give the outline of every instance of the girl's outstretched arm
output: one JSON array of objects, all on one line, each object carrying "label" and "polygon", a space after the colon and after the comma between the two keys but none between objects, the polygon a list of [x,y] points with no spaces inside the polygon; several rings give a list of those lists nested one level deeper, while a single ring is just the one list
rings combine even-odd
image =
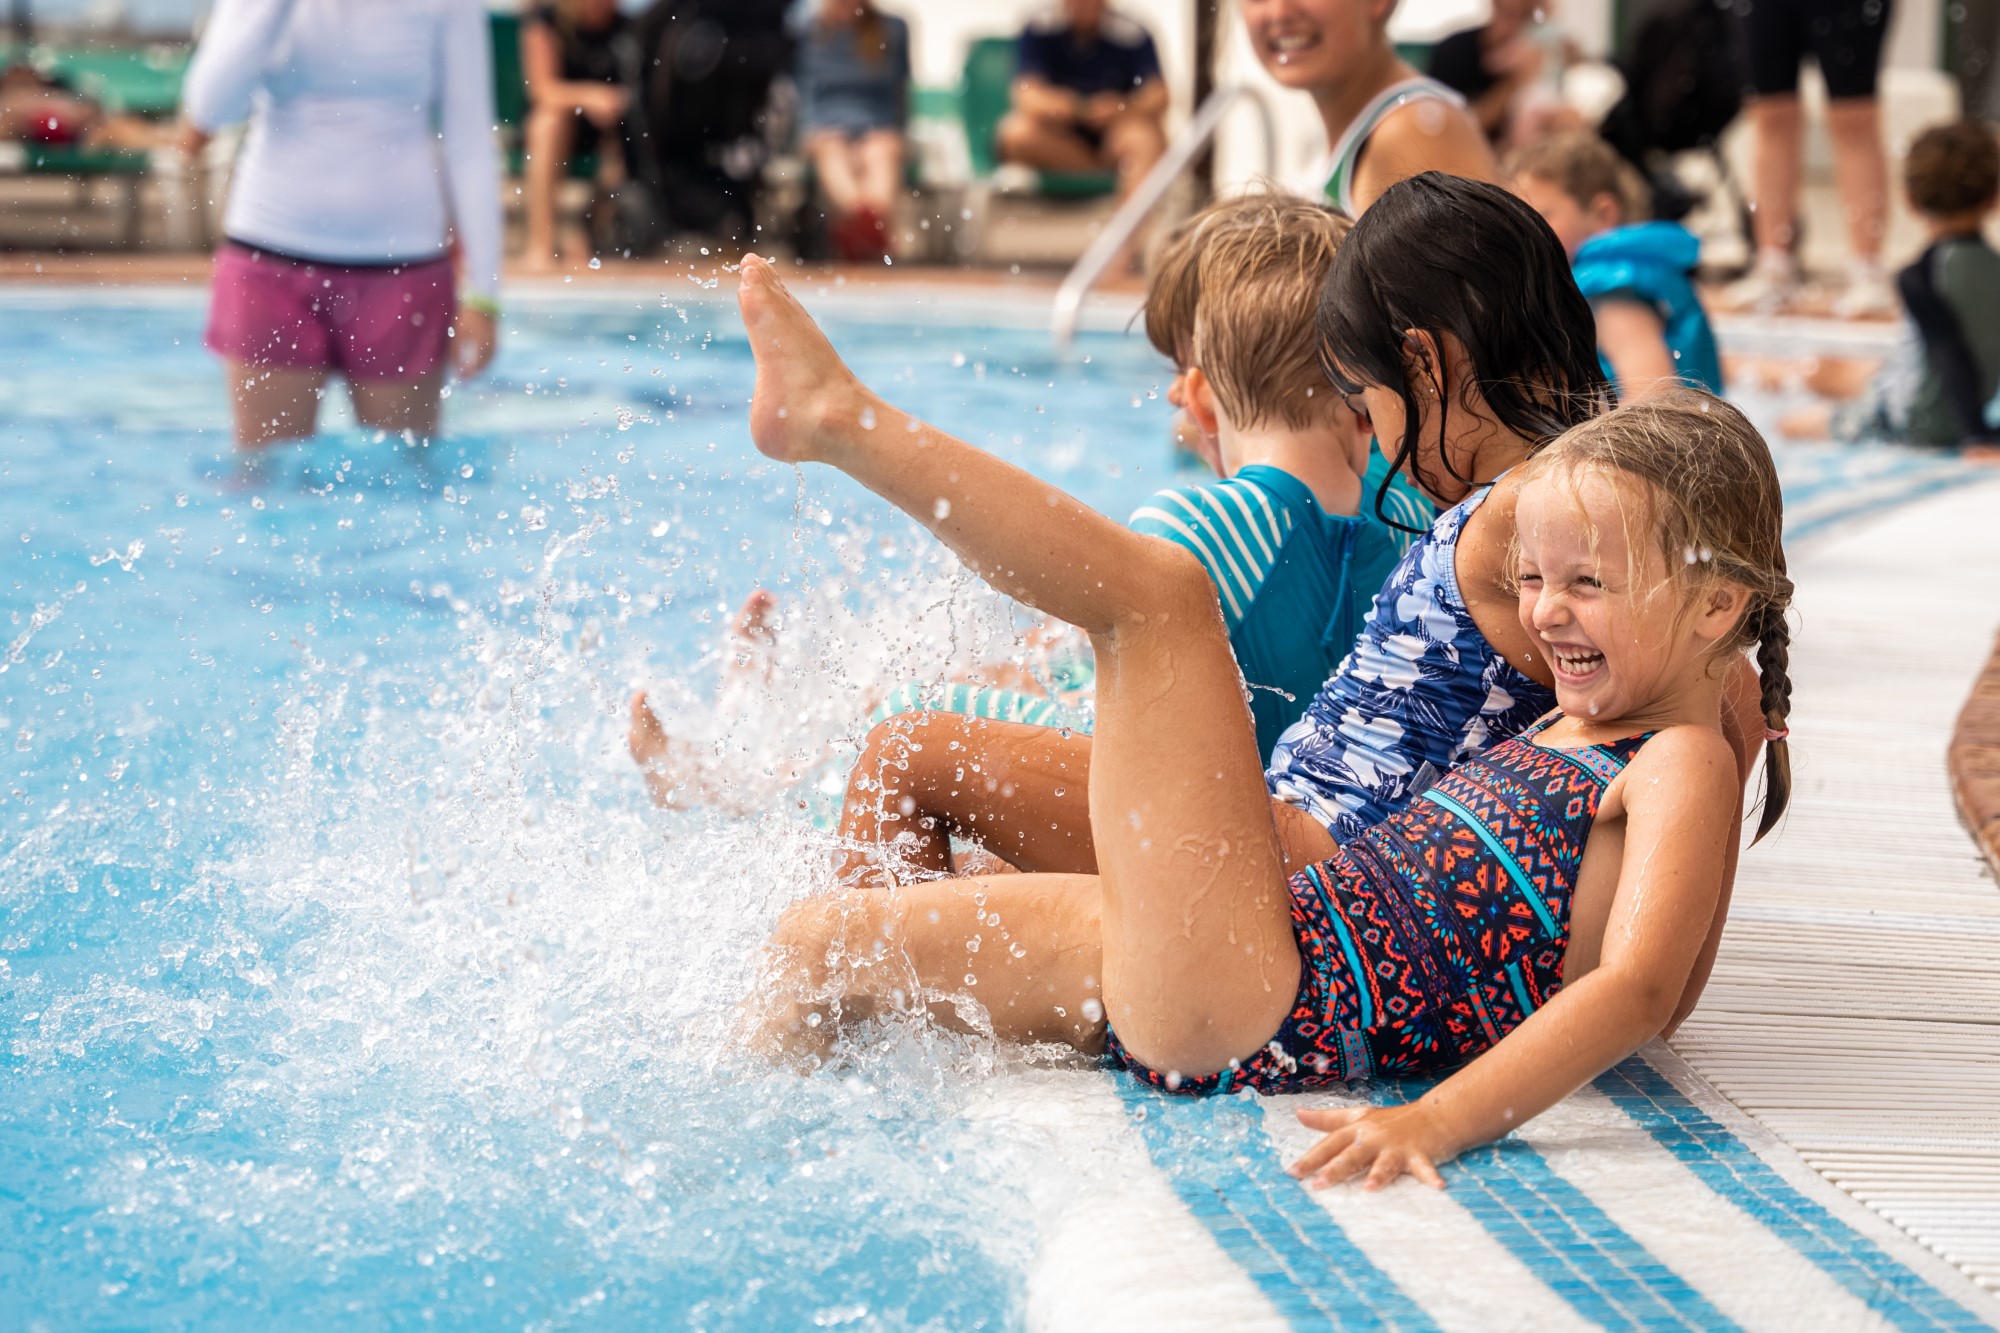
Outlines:
[{"label": "girl's outstretched arm", "polygon": [[1442,1188],[1436,1166],[1470,1147],[1498,1138],[1554,1104],[1660,1033],[1674,1016],[1710,934],[1740,793],[1735,754],[1718,731],[1681,725],[1652,738],[1621,777],[1626,829],[1619,879],[1597,967],[1570,982],[1503,1040],[1413,1104],[1394,1108],[1354,1108],[1300,1111],[1301,1123],[1330,1132],[1290,1168],[1293,1174],[1322,1185],[1364,1175],[1367,1188],[1379,1188],[1406,1173]]},{"label": "girl's outstretched arm", "polygon": [[1185,560],[1184,552],[1162,540],[1138,534],[1032,475],[893,408],[857,380],[766,260],[751,254],[743,259],[738,299],[757,369],[749,422],[754,442],[767,456],[792,463],[821,462],[838,468],[927,527],[994,588],[1091,634],[1104,633],[1157,599],[1161,563]]}]

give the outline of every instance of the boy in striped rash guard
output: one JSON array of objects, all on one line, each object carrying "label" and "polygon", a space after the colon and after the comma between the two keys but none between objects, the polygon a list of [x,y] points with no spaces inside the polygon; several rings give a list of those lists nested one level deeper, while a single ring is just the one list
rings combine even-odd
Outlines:
[{"label": "boy in striped rash guard", "polygon": [[1192,220],[1160,256],[1146,309],[1147,336],[1178,368],[1169,395],[1198,437],[1194,447],[1222,479],[1156,493],[1131,519],[1133,529],[1183,546],[1198,558],[1216,585],[1220,607],[1250,694],[1259,745],[1267,753],[1355,641],[1375,593],[1427,517],[1394,490],[1383,497],[1383,510],[1416,531],[1403,532],[1374,518],[1376,492],[1365,481],[1373,453],[1367,420],[1348,408],[1320,371],[1312,325],[1321,285],[1350,223],[1324,205],[1287,196],[1253,195],[1220,203]]},{"label": "boy in striped rash guard", "polygon": [[[1190,219],[1162,249],[1154,265],[1144,313],[1148,340],[1176,365],[1168,399],[1184,413],[1180,438],[1222,480],[1158,492],[1132,516],[1131,527],[1190,549],[1211,576],[1250,695],[1259,744],[1266,755],[1349,649],[1388,571],[1435,517],[1430,502],[1399,476],[1391,477],[1364,420],[1344,404],[1319,369],[1312,327],[1320,287],[1350,221],[1327,205],[1275,193],[1254,193],[1219,202]],[[881,703],[871,721],[927,710],[1001,721],[1090,730],[1093,715],[1073,702],[1091,674],[1086,661],[1057,663],[1062,680],[1048,695],[978,685],[909,683]],[[1372,521],[1378,492],[1385,522]]]}]

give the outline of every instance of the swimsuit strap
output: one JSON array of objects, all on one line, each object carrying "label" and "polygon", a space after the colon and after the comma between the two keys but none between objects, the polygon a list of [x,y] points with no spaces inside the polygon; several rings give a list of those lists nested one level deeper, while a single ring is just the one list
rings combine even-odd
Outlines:
[{"label": "swimsuit strap", "polygon": [[1417,100],[1442,100],[1458,107],[1464,107],[1464,99],[1452,89],[1426,76],[1418,75],[1394,83],[1377,94],[1349,124],[1328,155],[1323,194],[1349,215],[1355,214],[1351,175],[1362,148],[1383,119],[1404,105]]}]

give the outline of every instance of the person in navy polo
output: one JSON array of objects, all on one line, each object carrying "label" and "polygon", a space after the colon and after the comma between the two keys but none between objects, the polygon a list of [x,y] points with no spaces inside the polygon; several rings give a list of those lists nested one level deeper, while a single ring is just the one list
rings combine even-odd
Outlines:
[{"label": "person in navy polo", "polygon": [[1137,183],[1162,155],[1165,145],[1165,116],[1169,99],[1153,39],[1141,25],[1098,0],[1066,0],[1032,19],[1019,37],[1017,74],[1012,87],[1012,110],[998,128],[1000,158],[1040,170],[1077,172],[1109,169],[1117,171],[1121,196]]}]

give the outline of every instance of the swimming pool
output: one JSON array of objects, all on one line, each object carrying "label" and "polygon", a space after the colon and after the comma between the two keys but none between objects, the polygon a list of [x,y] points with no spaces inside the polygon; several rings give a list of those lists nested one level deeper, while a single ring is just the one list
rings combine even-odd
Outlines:
[{"label": "swimming pool", "polygon": [[[741,1062],[729,1044],[730,1013],[776,909],[815,884],[820,847],[782,776],[849,737],[882,687],[1020,649],[1014,617],[901,519],[835,474],[770,465],[751,451],[742,419],[751,365],[730,307],[691,287],[619,301],[520,303],[493,373],[447,404],[454,439],[422,450],[346,430],[250,464],[230,455],[218,374],[199,344],[200,302],[66,293],[0,296],[0,538],[7,550],[0,657],[0,1014],[9,1080],[0,1112],[0,1285],[14,1309],[54,1326],[155,1323],[612,1323],[716,1328],[1008,1326],[1022,1322],[1027,1268],[1090,1177],[1053,1149],[1060,1130],[977,1114],[992,1074],[1055,1060],[912,1031],[875,1045],[834,1074],[804,1080]],[[867,379],[938,424],[1001,451],[1116,514],[1168,479],[1161,363],[1137,336],[1093,335],[1059,358],[1035,329],[973,328],[963,311],[836,319],[834,337]],[[673,726],[734,772],[753,815],[651,811],[623,751],[623,699],[635,683],[659,685]],[[1929,461],[1893,453],[1786,452],[1788,490],[1829,513],[1885,487],[1927,484]],[[787,607],[773,691],[715,692],[733,606],[761,584]]]}]

